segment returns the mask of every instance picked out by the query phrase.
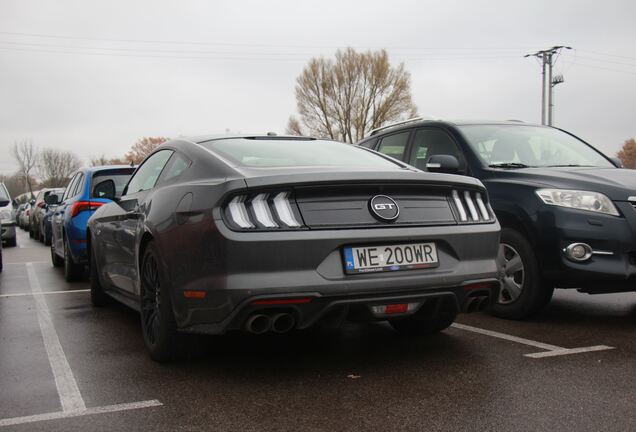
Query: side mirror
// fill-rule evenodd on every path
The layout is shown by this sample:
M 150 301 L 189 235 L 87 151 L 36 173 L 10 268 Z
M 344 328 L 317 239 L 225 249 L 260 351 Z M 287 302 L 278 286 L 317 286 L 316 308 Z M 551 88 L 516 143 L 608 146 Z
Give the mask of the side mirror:
M 54 205 L 58 205 L 59 203 L 59 198 L 57 194 L 50 194 L 44 198 L 45 201 L 48 206 Z
M 610 159 L 614 164 L 617 168 L 624 168 L 624 166 L 622 162 L 619 158 L 615 157 L 610 157 Z
M 116 199 L 116 189 L 114 181 L 110 178 L 99 183 L 93 188 L 93 192 L 92 196 L 95 198 L 100 198 L 107 199 L 115 201 Z
M 35 199 L 31 199 L 29 202 L 29 203 L 32 207 L 35 203 Z
M 426 166 L 427 171 L 432 172 L 442 173 L 457 174 L 460 168 L 458 159 L 454 156 L 450 155 L 434 155 L 427 159 Z

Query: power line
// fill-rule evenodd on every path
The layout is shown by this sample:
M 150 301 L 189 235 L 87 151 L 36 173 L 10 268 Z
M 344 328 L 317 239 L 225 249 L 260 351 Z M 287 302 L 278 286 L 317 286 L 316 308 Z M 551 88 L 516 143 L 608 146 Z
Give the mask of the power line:
M 330 49 L 342 48 L 342 45 L 338 46 L 334 45 L 313 45 L 291 44 L 233 43 L 197 41 L 169 40 L 139 39 L 111 38 L 106 38 L 71 35 L 67 36 L 61 35 L 30 33 L 0 31 L 0 35 L 36 38 L 78 40 L 106 42 L 113 43 L 161 44 L 166 45 L 193 45 L 216 46 L 239 47 L 295 48 Z M 533 47 L 440 47 L 396 46 L 387 46 L 384 48 L 398 50 L 417 50 L 440 51 L 454 50 L 463 51 L 472 51 L 478 53 L 486 51 L 517 51 L 529 49 L 533 49 Z M 377 47 L 367 45 L 357 46 L 359 48 L 368 48 L 372 49 Z

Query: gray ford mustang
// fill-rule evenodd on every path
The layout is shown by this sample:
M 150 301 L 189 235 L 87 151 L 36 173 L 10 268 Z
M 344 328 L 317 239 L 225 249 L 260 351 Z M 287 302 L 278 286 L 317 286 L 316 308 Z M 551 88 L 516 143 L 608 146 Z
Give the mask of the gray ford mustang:
M 153 360 L 168 361 L 177 353 L 182 333 L 222 334 L 230 330 L 283 333 L 320 323 L 336 325 L 343 320 L 366 321 L 387 320 L 399 333 L 428 334 L 448 328 L 458 313 L 483 310 L 498 293 L 496 261 L 500 227 L 488 202 L 486 190 L 477 179 L 421 171 L 373 151 L 333 141 L 269 135 L 180 139 L 165 143 L 145 159 L 132 176 L 120 199 L 115 197 L 115 187 L 109 179 L 96 186 L 102 196 L 114 201 L 99 208 L 89 220 L 87 237 L 90 268 L 92 303 L 102 307 L 112 297 L 140 311 L 143 338 Z

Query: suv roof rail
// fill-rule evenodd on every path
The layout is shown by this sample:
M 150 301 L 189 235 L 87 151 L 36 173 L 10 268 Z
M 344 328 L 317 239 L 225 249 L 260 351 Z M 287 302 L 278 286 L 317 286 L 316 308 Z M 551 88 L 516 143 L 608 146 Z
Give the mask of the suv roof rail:
M 419 116 L 420 117 L 416 117 L 401 121 L 393 123 L 383 126 L 371 130 L 369 135 L 373 135 L 382 130 L 393 127 L 409 123 L 414 122 L 425 120 L 427 119 L 427 118 Z

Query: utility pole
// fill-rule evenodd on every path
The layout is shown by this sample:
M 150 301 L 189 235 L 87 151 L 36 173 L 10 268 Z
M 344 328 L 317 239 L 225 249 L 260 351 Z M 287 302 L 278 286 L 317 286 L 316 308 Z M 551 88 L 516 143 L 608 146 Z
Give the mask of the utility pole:
M 553 97 L 553 86 L 559 83 L 553 84 L 553 66 L 556 60 L 558 53 L 563 49 L 572 49 L 571 47 L 565 46 L 555 46 L 545 50 L 538 51 L 534 53 L 525 55 L 524 57 L 536 57 L 540 59 L 542 63 L 542 111 L 541 122 L 544 126 L 547 124 L 551 126 L 553 117 L 552 112 L 553 105 L 552 101 Z

